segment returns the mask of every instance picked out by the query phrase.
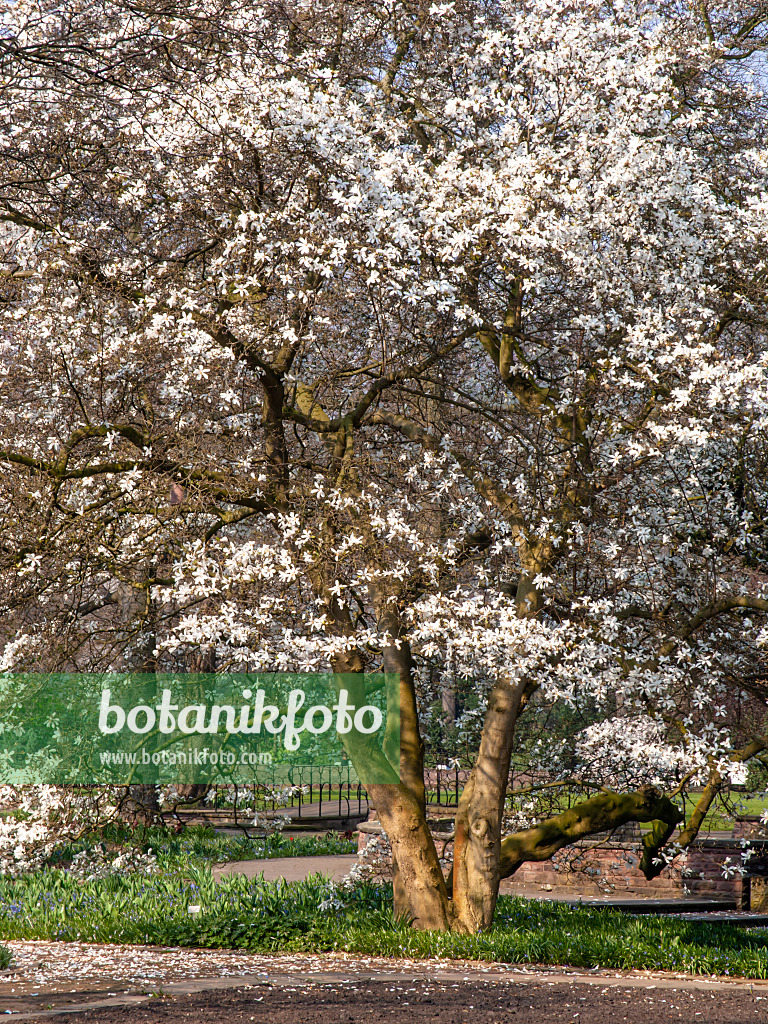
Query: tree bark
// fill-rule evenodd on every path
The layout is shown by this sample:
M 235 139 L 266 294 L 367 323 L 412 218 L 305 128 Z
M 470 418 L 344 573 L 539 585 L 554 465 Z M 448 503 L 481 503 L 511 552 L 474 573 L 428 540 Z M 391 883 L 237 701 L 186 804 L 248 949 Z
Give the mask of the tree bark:
M 491 691 L 476 765 L 461 796 L 455 822 L 453 889 L 454 912 L 457 930 L 472 933 L 490 928 L 493 921 L 500 879 L 501 828 L 508 779 L 514 729 L 525 684 L 499 680 Z
M 398 697 L 396 704 L 399 714 L 388 715 L 388 724 L 394 724 L 393 734 L 399 724 L 399 736 L 389 735 L 384 739 L 388 754 L 398 748 L 400 782 L 415 800 L 421 816 L 426 824 L 426 793 L 424 781 L 424 745 L 420 734 L 415 692 L 413 684 L 413 664 L 410 645 L 403 641 L 398 648 L 394 643 L 385 647 L 383 659 L 384 670 L 392 687 L 397 687 Z M 425 912 L 422 899 L 411 892 L 409 879 L 405 877 L 393 848 L 392 864 L 394 909 L 397 916 L 410 916 L 414 921 L 424 916 Z M 382 809 L 376 804 L 381 821 Z
M 371 594 L 380 630 L 391 639 L 382 652 L 388 699 L 387 730 L 384 741 L 384 752 L 399 776 L 399 784 L 395 787 L 386 785 L 366 787 L 392 846 L 393 892 L 395 915 L 411 920 L 416 928 L 444 929 L 449 926 L 451 914 L 447 891 L 438 856 L 426 818 L 426 791 L 424 779 L 424 746 L 420 731 L 413 675 L 414 666 L 410 644 L 401 638 L 402 628 L 393 595 L 371 587 Z
M 397 865 L 403 902 L 395 904 L 395 913 L 408 918 L 415 928 L 425 930 L 451 930 L 453 915 L 446 884 L 434 842 L 425 817 L 412 792 L 406 786 L 401 785 L 374 785 L 367 788 L 379 814 L 379 818 L 391 844 L 393 860 Z
M 447 930 L 451 925 L 451 905 L 436 849 L 424 812 L 423 775 L 421 793 L 416 793 L 399 778 L 400 766 L 389 762 L 385 750 L 376 746 L 366 737 L 350 733 L 343 737 L 345 748 L 361 778 L 391 779 L 391 782 L 365 783 L 369 798 L 378 811 L 379 818 L 392 847 L 393 862 L 397 864 L 399 885 L 396 892 L 395 913 L 409 920 L 418 929 Z M 336 690 L 346 689 L 355 704 L 364 703 L 364 683 L 360 671 L 335 675 Z M 360 663 L 353 653 L 334 659 L 334 667 L 360 667 Z

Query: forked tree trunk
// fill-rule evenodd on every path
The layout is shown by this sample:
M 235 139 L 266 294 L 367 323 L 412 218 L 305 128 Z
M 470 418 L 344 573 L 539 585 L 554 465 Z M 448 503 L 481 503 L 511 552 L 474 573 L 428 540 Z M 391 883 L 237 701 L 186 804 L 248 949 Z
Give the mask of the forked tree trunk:
M 388 836 L 398 871 L 395 910 L 409 919 L 415 928 L 472 933 L 492 927 L 500 880 L 513 874 L 524 862 L 549 859 L 556 851 L 589 835 L 633 821 L 651 822 L 653 827 L 644 838 L 641 867 L 650 879 L 657 871 L 657 855 L 683 817 L 676 805 L 650 786 L 629 794 L 601 793 L 552 818 L 502 840 L 501 825 L 514 726 L 524 697 L 525 685 L 500 682 L 492 689 L 478 762 L 462 794 L 457 815 L 454 848 L 454 868 L 446 884 L 424 810 L 424 801 L 398 776 L 398 768 L 389 761 L 383 749 L 364 736 L 349 735 L 345 740 L 352 763 L 370 768 L 379 780 L 391 775 L 392 783 L 382 782 L 366 786 Z M 365 701 L 362 675 L 336 675 L 336 687 L 345 687 L 356 704 Z M 354 659 L 338 659 L 337 666 L 354 667 Z
M 502 839 L 502 822 L 515 725 L 531 689 L 525 681 L 499 680 L 490 692 L 477 763 L 461 796 L 456 821 L 453 870 L 446 883 L 427 819 L 423 766 L 423 746 L 419 732 L 411 650 L 405 640 L 386 648 L 384 662 L 387 673 L 388 725 L 382 748 L 363 736 L 348 735 L 344 741 L 353 763 L 380 781 L 365 786 L 391 843 L 395 873 L 395 912 L 409 919 L 415 928 L 472 933 L 489 929 L 493 921 L 501 878 L 509 876 L 525 861 L 547 859 L 557 850 L 595 832 L 610 829 L 631 820 L 653 822 L 653 827 L 644 840 L 643 869 L 651 877 L 658 852 L 683 816 L 669 800 L 648 786 L 632 794 L 602 793 L 529 830 Z M 366 703 L 361 654 L 351 651 L 334 658 L 336 688 L 347 688 L 355 705 Z M 395 641 L 399 631 L 397 620 L 388 621 L 385 610 L 378 622 Z M 523 592 L 524 613 L 536 612 L 535 597 L 529 588 Z

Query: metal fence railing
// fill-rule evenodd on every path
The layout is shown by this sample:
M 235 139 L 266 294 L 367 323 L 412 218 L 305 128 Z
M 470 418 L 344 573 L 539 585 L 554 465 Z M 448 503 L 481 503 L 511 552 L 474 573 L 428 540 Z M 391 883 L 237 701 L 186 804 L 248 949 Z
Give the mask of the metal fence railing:
M 436 805 L 440 807 L 453 808 L 457 807 L 462 790 L 470 774 L 470 769 L 461 767 L 458 761 L 449 760 L 430 766 L 425 766 L 424 776 L 428 804 Z
M 258 781 L 246 783 L 211 786 L 200 811 L 228 812 L 235 824 L 246 826 L 256 813 L 285 811 L 295 818 L 333 817 L 344 818 L 365 815 L 369 809 L 367 793 L 350 764 L 335 765 L 273 765 L 260 768 Z M 446 809 L 457 807 L 462 790 L 471 771 L 451 759 L 424 766 L 424 778 L 428 804 Z M 191 814 L 193 809 L 190 804 L 187 811 L 182 801 L 177 808 Z
M 215 786 L 207 802 L 215 810 L 231 810 L 235 822 L 247 816 L 245 809 L 260 811 L 269 810 L 277 813 L 282 809 L 293 811 L 292 817 L 335 817 L 344 818 L 367 813 L 368 807 L 367 794 L 351 765 L 277 765 L 261 770 L 258 782 L 236 785 Z

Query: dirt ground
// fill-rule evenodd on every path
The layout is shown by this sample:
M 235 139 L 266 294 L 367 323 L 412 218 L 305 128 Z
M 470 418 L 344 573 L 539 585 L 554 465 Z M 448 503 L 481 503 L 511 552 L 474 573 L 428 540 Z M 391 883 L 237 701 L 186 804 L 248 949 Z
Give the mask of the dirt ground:
M 38 1018 L 41 1024 L 132 1024 L 139 1021 L 175 1024 L 192 1021 L 201 1024 L 380 1024 L 403 1021 L 409 1024 L 543 1024 L 666 1024 L 670 1022 L 716 1024 L 768 1021 L 768 991 L 752 992 L 745 988 L 708 991 L 662 988 L 623 987 L 547 982 L 522 984 L 502 981 L 443 983 L 429 980 L 402 982 L 396 980 L 358 984 L 310 984 L 293 987 L 262 985 L 238 989 L 212 990 L 192 995 L 158 997 L 137 1005 L 100 1009 Z

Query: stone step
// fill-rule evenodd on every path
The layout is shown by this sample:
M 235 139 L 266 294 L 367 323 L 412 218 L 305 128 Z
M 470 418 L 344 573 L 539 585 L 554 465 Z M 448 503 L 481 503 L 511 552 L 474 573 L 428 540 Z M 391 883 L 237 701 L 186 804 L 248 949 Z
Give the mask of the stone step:
M 737 911 L 737 901 L 730 899 L 697 899 L 655 898 L 590 898 L 568 897 L 562 901 L 580 906 L 615 909 L 634 914 L 703 914 L 727 911 Z
M 679 919 L 695 923 L 710 924 L 727 924 L 747 928 L 768 928 L 768 914 L 743 912 L 732 913 L 715 911 L 715 912 L 699 914 L 695 913 L 686 913 L 673 915 Z

